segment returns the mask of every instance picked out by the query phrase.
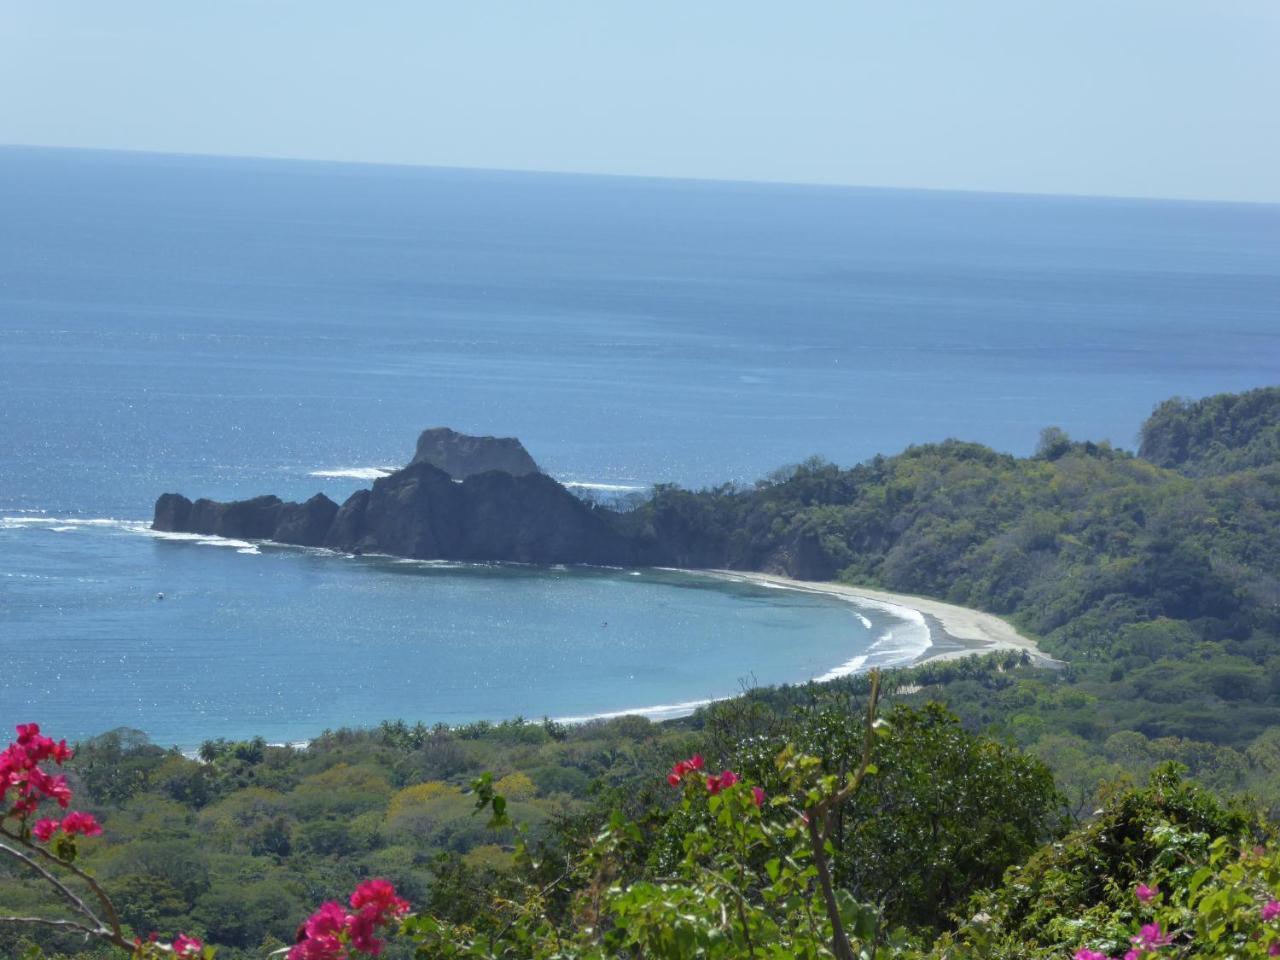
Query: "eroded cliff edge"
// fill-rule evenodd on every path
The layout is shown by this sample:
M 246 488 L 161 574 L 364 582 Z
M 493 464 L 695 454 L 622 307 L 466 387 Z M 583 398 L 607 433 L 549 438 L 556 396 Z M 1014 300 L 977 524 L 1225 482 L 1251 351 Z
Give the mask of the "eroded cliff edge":
M 602 511 L 584 504 L 551 478 L 537 472 L 519 476 L 499 471 L 474 474 L 459 483 L 430 463 L 415 463 L 373 483 L 372 489 L 357 491 L 340 506 L 320 493 L 303 503 L 287 503 L 272 495 L 225 503 L 204 499 L 193 502 L 178 494 L 162 494 L 155 506 L 153 529 L 260 540 L 354 552 L 374 552 L 421 559 L 604 564 L 641 562 L 634 543 L 613 527 Z
M 708 512 L 704 497 L 667 487 L 640 509 L 623 512 L 583 501 L 540 471 L 519 442 L 508 438 L 472 437 L 436 428 L 423 433 L 414 462 L 350 496 L 341 506 L 321 493 L 302 503 L 286 502 L 273 495 L 226 503 L 166 492 L 156 502 L 152 528 L 158 530 L 424 559 L 471 561 L 750 569 L 809 579 L 830 579 L 837 570 L 812 533 L 803 530 L 768 544 L 764 550 L 746 549 L 730 517 Z M 513 469 L 466 472 L 487 462 L 502 462 Z M 446 463 L 466 478 L 453 476 L 439 464 Z

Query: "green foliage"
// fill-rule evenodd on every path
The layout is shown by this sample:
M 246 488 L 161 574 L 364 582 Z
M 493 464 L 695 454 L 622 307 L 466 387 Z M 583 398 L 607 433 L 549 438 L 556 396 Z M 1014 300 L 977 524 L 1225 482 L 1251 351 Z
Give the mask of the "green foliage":
M 836 878 L 858 897 L 881 905 L 889 922 L 917 927 L 944 926 L 949 911 L 979 888 L 997 881 L 1007 867 L 1023 858 L 1056 831 L 1065 811 L 1049 770 L 1037 760 L 999 742 L 964 731 L 954 716 L 935 704 L 918 711 L 900 705 L 887 715 L 889 732 L 876 751 L 877 774 L 845 806 L 831 833 Z M 857 711 L 834 695 L 817 700 L 772 736 L 745 738 L 733 761 L 747 777 L 775 791 L 784 786 L 770 772 L 773 757 L 788 741 L 820 759 L 824 771 L 834 774 L 855 767 L 862 747 Z
M 1197 401 L 1176 398 L 1161 403 L 1141 429 L 1141 455 L 1152 462 L 1194 476 L 1229 473 L 1280 462 L 1280 387 L 1268 387 L 1237 394 L 1220 394 Z
M 1268 834 L 1264 823 L 1243 809 L 1224 806 L 1202 789 L 1183 780 L 1175 765 L 1158 769 L 1145 789 L 1124 791 L 1111 798 L 1092 822 L 1036 854 L 1024 866 L 1010 871 L 1001 886 L 975 897 L 969 907 L 969 919 L 934 949 L 938 956 L 971 958 L 1064 957 L 1083 946 L 1111 955 L 1124 953 L 1138 925 L 1159 918 L 1184 951 L 1179 956 L 1263 956 L 1269 940 L 1259 942 L 1260 952 L 1231 952 L 1245 947 L 1237 938 L 1222 939 L 1233 922 L 1225 914 L 1243 907 L 1256 931 L 1260 907 L 1275 888 L 1274 862 L 1246 885 L 1254 887 L 1243 905 L 1235 892 L 1209 898 L 1208 893 L 1243 884 L 1241 851 L 1249 851 Z M 1177 912 L 1146 910 L 1134 894 L 1140 883 L 1161 889 L 1162 904 L 1182 903 Z
M 362 877 L 385 876 L 424 910 L 407 925 L 423 957 L 828 956 L 837 921 L 865 959 L 1065 957 L 1081 947 L 1122 955 L 1137 923 L 1160 919 L 1184 956 L 1258 956 L 1279 933 L 1260 923 L 1258 905 L 1280 880 L 1272 853 L 1251 850 L 1264 831 L 1254 817 L 1180 778 L 1170 763 L 1224 796 L 1250 790 L 1273 818 L 1280 810 L 1280 468 L 1275 456 L 1280 390 L 1163 405 L 1143 432 L 1143 459 L 1048 429 L 1034 458 L 1020 459 L 951 440 L 844 470 L 815 458 L 754 485 L 690 492 L 667 486 L 616 522 L 680 546 L 683 564 L 782 570 L 934 596 L 1003 614 L 1068 663 L 1050 671 L 1017 653 L 932 662 L 896 672 L 884 683 L 889 722 L 865 780 L 840 793 L 864 760 L 865 678 L 756 691 L 661 726 L 636 717 L 576 726 L 513 720 L 451 728 L 389 721 L 373 731 L 329 730 L 304 750 L 210 740 L 194 760 L 149 744 L 137 731 L 117 730 L 80 745 L 69 772 L 108 834 L 79 844 L 75 854 L 119 899 L 133 932 L 188 930 L 221 942 L 223 960 L 242 960 L 291 939 L 292 927 L 314 903 L 340 896 Z M 654 773 L 697 751 L 767 789 L 762 810 L 745 791 L 670 790 Z M 54 931 L 0 928 L 0 955 L 74 954 L 81 946 Z M 0 914 L 33 906 L 23 876 L 0 863 Z M 1162 899 L 1143 908 L 1132 897 L 1135 883 L 1159 883 Z M 818 845 L 799 813 L 839 797 L 817 820 Z M 832 878 L 829 901 L 818 878 L 823 864 Z

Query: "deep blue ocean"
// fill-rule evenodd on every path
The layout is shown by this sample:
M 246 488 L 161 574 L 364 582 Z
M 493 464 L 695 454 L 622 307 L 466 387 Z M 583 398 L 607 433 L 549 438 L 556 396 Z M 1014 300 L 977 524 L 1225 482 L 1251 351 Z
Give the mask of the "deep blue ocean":
M 752 478 L 815 453 L 844 464 L 952 435 L 1026 455 L 1045 425 L 1132 448 L 1141 422 L 1159 400 L 1280 383 L 1280 207 L 698 182 L 0 148 L 0 724 L 38 719 L 57 735 L 82 736 L 125 724 L 186 747 L 212 736 L 304 739 L 325 728 L 397 718 L 450 722 L 518 715 L 568 717 L 677 705 L 735 692 L 741 684 L 807 680 L 844 665 L 896 661 L 918 650 L 918 628 L 887 614 L 801 593 L 658 571 L 553 569 L 417 564 L 240 543 L 156 538 L 144 530 L 156 495 L 167 490 L 212 497 L 347 495 L 377 469 L 406 463 L 424 426 L 519 436 L 547 472 L 565 481 L 627 491 L 662 481 L 694 486 Z

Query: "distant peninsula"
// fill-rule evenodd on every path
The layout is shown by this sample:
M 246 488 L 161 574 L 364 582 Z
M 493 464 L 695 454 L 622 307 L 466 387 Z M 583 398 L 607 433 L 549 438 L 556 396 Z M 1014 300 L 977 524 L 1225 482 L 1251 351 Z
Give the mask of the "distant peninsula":
M 431 428 L 420 434 L 413 459 L 407 466 L 373 482 L 372 487 L 355 492 L 341 506 L 320 492 L 303 503 L 287 502 L 272 494 L 228 503 L 165 492 L 155 503 L 153 530 L 267 541 L 353 553 L 379 553 L 409 558 L 483 562 L 512 562 L 754 569 L 806 579 L 825 579 L 834 574 L 802 532 L 747 566 L 735 559 L 722 537 L 707 537 L 703 518 L 690 514 L 681 498 L 662 498 L 640 511 L 622 511 L 585 501 L 542 472 L 518 439 L 466 435 L 447 428 Z
M 1280 554 L 1273 535 L 1280 513 L 1280 387 L 1268 387 L 1239 394 L 1163 402 L 1143 426 L 1138 454 L 1047 428 L 1034 455 L 1021 458 L 957 440 L 919 446 L 844 469 L 817 458 L 777 471 L 751 485 L 728 484 L 695 492 L 663 483 L 633 509 L 616 509 L 579 498 L 543 472 L 515 439 L 472 437 L 438 429 L 425 432 L 411 463 L 338 504 L 319 493 L 303 504 L 268 496 L 226 504 L 165 493 L 155 504 L 154 529 L 424 559 L 669 567 L 763 573 L 811 581 L 836 579 L 1009 617 L 1058 656 L 1074 660 L 1117 631 L 1138 631 L 1123 641 L 1153 660 L 1198 638 L 1210 642 L 1247 638 L 1254 629 L 1274 630 L 1280 619 Z

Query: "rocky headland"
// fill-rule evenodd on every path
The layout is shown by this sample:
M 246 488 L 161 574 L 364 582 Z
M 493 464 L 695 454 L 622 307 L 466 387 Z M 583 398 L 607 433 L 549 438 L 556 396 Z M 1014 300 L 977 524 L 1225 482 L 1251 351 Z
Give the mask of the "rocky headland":
M 226 503 L 201 498 L 193 502 L 180 494 L 166 493 L 157 500 L 152 529 L 259 540 L 361 553 L 382 553 L 412 558 L 510 562 L 611 564 L 639 562 L 636 548 L 600 511 L 585 504 L 551 478 L 537 472 L 518 476 L 499 471 L 474 474 L 459 482 L 434 465 L 416 462 L 351 495 L 341 506 L 320 493 L 303 503 L 286 502 L 273 495 Z
M 340 505 L 320 492 L 303 503 L 287 502 L 272 494 L 239 501 L 191 500 L 179 493 L 165 493 L 156 501 L 152 528 L 159 530 L 323 548 L 352 553 L 380 553 L 410 558 L 494 562 L 667 566 L 687 568 L 740 567 L 811 579 L 829 578 L 834 572 L 810 536 L 801 536 L 750 560 L 735 555 L 726 530 L 709 537 L 701 516 L 679 495 L 652 501 L 641 510 L 620 511 L 582 500 L 541 471 L 521 443 L 513 438 L 475 437 L 438 427 L 422 433 L 412 463 L 356 492 Z

